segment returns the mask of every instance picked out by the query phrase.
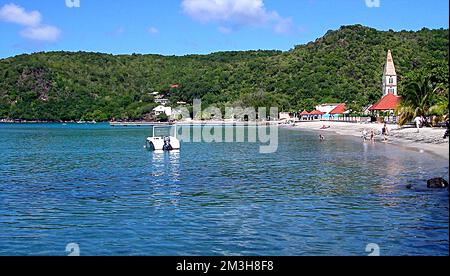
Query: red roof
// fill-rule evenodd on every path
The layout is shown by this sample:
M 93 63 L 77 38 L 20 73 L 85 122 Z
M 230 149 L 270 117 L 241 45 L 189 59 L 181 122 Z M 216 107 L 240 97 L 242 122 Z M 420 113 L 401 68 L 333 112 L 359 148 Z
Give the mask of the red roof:
M 339 105 L 328 114 L 332 115 L 343 114 L 347 111 L 346 105 L 345 104 L 341 104 Z
M 373 111 L 380 110 L 394 110 L 398 107 L 399 103 L 400 105 L 401 97 L 393 95 L 394 94 L 389 94 L 384 97 L 378 102 L 372 106 L 369 110 Z
M 320 115 L 321 116 L 325 114 L 326 113 L 321 112 L 317 110 L 315 110 L 311 112 L 310 115 Z
M 182 86 L 179 84 L 173 84 L 172 83 L 171 88 L 179 88 Z
M 311 114 L 305 110 L 299 115 L 303 116 L 307 116 Z

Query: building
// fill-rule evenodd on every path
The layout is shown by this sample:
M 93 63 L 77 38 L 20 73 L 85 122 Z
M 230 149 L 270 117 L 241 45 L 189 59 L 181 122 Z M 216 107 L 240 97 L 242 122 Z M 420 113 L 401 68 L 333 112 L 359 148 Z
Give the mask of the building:
M 371 114 L 372 113 L 370 109 L 375 105 L 371 104 L 367 106 L 366 106 L 363 111 L 363 114 L 367 116 Z
M 308 111 L 304 110 L 304 111 L 300 113 L 300 119 L 303 120 L 308 120 L 310 116 L 310 113 Z
M 325 113 L 318 110 L 315 110 L 311 112 L 310 115 L 313 120 L 322 119 L 322 116 L 326 114 Z
M 316 110 L 317 110 L 323 113 L 328 114 L 338 106 L 341 104 L 335 103 L 325 103 L 327 104 L 323 104 L 316 106 Z
M 394 114 L 394 112 L 400 103 L 401 102 L 401 98 L 393 94 L 389 94 L 385 96 L 379 101 L 370 108 L 371 111 L 385 112 L 389 112 L 390 114 Z
M 168 107 L 161 105 L 153 109 L 153 112 L 155 116 L 158 116 L 162 114 L 165 114 L 170 117 L 172 114 L 172 108 L 170 107 Z
M 339 105 L 335 107 L 332 111 L 329 112 L 329 114 L 331 117 L 332 118 L 343 116 L 343 115 L 348 113 L 348 111 L 346 107 L 346 104 L 339 104 Z
M 395 110 L 401 102 L 401 97 L 398 96 L 398 80 L 394 62 L 391 50 L 388 51 L 387 60 L 384 68 L 383 79 L 383 98 L 369 108 L 369 111 L 374 112 L 387 112 L 393 115 Z
M 309 120 L 318 120 L 322 119 L 322 116 L 326 114 L 325 113 L 318 110 L 314 110 L 311 112 L 309 112 L 305 110 L 303 112 L 299 113 L 300 120 L 304 120 L 302 121 Z
M 391 51 L 391 50 L 388 51 L 387 60 L 384 68 L 383 79 L 383 96 L 387 96 L 388 94 L 392 94 L 396 96 L 398 96 L 398 90 L 397 75 L 393 58 Z

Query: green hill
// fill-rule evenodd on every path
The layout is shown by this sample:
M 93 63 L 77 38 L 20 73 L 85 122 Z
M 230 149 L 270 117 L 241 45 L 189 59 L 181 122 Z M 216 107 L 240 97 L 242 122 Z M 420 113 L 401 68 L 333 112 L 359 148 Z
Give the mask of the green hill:
M 321 38 L 306 45 L 297 46 L 288 52 L 271 51 L 220 52 L 208 55 L 172 56 L 148 55 L 125 55 L 115 56 L 106 54 L 78 52 L 52 52 L 18 56 L 0 60 L 0 118 L 55 120 L 95 119 L 101 121 L 111 119 L 140 119 L 155 106 L 151 92 L 158 91 L 167 95 L 173 104 L 179 101 L 191 102 L 195 98 L 201 98 L 205 104 L 215 104 L 221 107 L 233 104 L 240 104 L 248 106 L 278 106 L 281 110 L 290 111 L 311 108 L 316 104 L 326 102 L 347 102 L 356 109 L 374 102 L 381 97 L 381 79 L 388 49 L 392 49 L 399 77 L 401 94 L 402 85 L 408 78 L 412 79 L 424 74 L 431 74 L 448 87 L 449 51 L 449 29 L 432 30 L 426 29 L 415 32 L 379 31 L 359 25 L 343 27 L 336 31 L 330 31 Z M 171 84 L 180 84 L 181 88 L 171 88 Z

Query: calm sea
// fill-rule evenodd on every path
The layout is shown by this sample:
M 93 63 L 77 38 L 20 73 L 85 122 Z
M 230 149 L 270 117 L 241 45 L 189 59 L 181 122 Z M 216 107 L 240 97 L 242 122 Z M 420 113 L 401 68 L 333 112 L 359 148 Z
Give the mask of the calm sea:
M 381 255 L 449 255 L 449 191 L 409 190 L 404 187 L 408 184 L 421 185 L 429 178 L 448 175 L 449 161 L 430 155 L 406 150 L 386 144 L 364 145 L 360 140 L 331 136 L 321 143 L 314 133 L 280 129 L 278 151 L 273 154 L 259 154 L 259 144 L 245 143 L 184 143 L 180 153 L 152 153 L 144 149 L 144 139 L 151 134 L 150 128 L 112 128 L 107 125 L 62 125 L 58 124 L 14 125 L 1 124 L 0 129 L 0 255 L 66 255 L 66 245 L 73 242 L 79 245 L 81 255 L 366 255 L 366 244 L 374 243 L 379 246 Z

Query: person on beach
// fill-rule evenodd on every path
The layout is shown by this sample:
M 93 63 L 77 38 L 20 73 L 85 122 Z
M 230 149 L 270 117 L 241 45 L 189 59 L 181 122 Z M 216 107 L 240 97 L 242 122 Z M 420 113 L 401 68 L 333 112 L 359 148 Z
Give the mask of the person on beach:
M 371 132 L 370 140 L 373 144 L 375 141 L 375 133 L 373 129 Z
M 420 133 L 420 129 L 422 122 L 422 118 L 419 116 L 417 116 L 414 120 L 415 124 L 417 128 L 417 133 Z
M 387 141 L 387 137 L 389 134 L 388 128 L 386 123 L 384 123 L 384 125 L 382 129 L 383 141 L 385 142 Z
M 443 139 L 445 139 L 449 138 L 450 132 L 449 134 L 450 130 L 450 124 L 448 119 L 445 123 L 446 125 L 446 131 L 444 135 Z
M 362 136 L 365 143 L 368 139 L 368 132 L 365 128 L 362 133 Z

